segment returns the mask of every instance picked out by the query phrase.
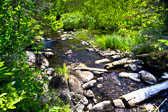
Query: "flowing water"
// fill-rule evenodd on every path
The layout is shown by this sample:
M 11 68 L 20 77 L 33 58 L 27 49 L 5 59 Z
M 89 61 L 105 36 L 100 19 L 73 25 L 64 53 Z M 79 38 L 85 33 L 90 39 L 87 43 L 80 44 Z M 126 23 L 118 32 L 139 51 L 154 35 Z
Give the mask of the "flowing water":
M 55 39 L 52 41 L 45 41 L 45 47 L 47 48 L 51 48 L 54 55 L 48 59 L 50 63 L 50 67 L 55 67 L 58 65 L 63 65 L 63 63 L 66 63 L 67 64 L 71 62 L 73 63 L 77 62 L 81 62 L 85 64 L 89 67 L 92 67 L 103 68 L 104 65 L 102 64 L 98 65 L 94 64 L 95 61 L 101 59 L 103 59 L 103 57 L 96 53 L 87 51 L 87 46 L 82 46 L 80 42 L 81 41 L 71 40 L 67 40 L 63 41 L 59 39 Z M 108 73 L 102 75 L 102 76 L 104 79 L 104 81 L 100 81 L 97 83 L 102 84 L 103 84 L 103 88 L 97 88 L 96 86 L 92 88 L 92 89 L 99 103 L 99 101 L 109 100 L 113 100 L 118 98 L 122 95 L 126 94 L 132 91 L 133 91 L 146 86 L 142 83 L 136 83 L 133 81 L 129 79 L 123 78 L 118 78 L 118 73 L 123 71 L 127 71 L 126 69 L 122 68 L 117 68 Z M 166 90 L 158 95 L 144 102 L 146 103 L 150 103 L 158 105 L 161 104 L 164 99 L 168 98 L 168 93 Z M 143 110 L 138 107 L 136 107 L 133 109 L 123 109 L 118 109 L 113 107 L 115 106 L 111 106 L 106 109 L 102 112 L 114 112 L 112 111 L 121 112 L 142 112 Z M 160 112 L 168 112 L 168 101 L 167 101 L 159 108 L 160 110 Z M 66 55 L 65 54 L 68 50 L 72 50 L 72 54 Z M 99 77 L 101 76 L 95 76 L 95 78 Z

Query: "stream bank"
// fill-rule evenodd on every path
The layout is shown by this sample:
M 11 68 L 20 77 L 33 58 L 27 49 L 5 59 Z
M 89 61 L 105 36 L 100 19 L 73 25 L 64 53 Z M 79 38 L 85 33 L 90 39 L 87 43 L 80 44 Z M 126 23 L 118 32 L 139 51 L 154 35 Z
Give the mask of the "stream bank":
M 45 48 L 50 50 L 54 55 L 47 58 L 50 64 L 49 67 L 54 68 L 58 65 L 63 65 L 63 63 L 66 63 L 67 67 L 71 72 L 69 77 L 67 81 L 61 76 L 57 74 L 53 75 L 49 75 L 49 87 L 54 88 L 61 92 L 62 98 L 67 99 L 71 105 L 74 112 L 119 112 L 151 112 L 158 106 L 163 103 L 159 109 L 162 112 L 167 112 L 168 103 L 167 101 L 163 102 L 166 99 L 167 99 L 168 92 L 166 90 L 161 92 L 153 97 L 141 102 L 136 106 L 131 107 L 127 102 L 122 99 L 120 101 L 120 97 L 124 95 L 132 92 L 149 86 L 153 84 L 159 83 L 159 78 L 154 72 L 154 76 L 147 71 L 152 71 L 151 68 L 142 61 L 137 59 L 131 59 L 131 53 L 125 52 L 125 53 L 118 51 L 114 51 L 109 49 L 105 51 L 96 48 L 92 48 L 89 46 L 89 42 L 81 41 L 74 40 L 73 37 L 74 33 L 66 33 L 62 34 L 65 36 L 59 37 L 57 35 L 50 37 L 44 42 Z M 142 73 L 148 74 L 149 77 L 142 79 Z M 103 58 L 107 58 L 110 60 L 105 63 L 103 63 L 101 59 L 105 59 Z M 109 65 L 111 69 L 104 69 L 105 65 Z M 99 60 L 100 64 L 94 63 Z M 160 76 L 162 72 L 158 71 Z M 123 73 L 128 73 L 127 74 L 123 76 Z M 130 75 L 129 73 L 134 73 Z M 124 59 L 124 61 L 120 60 Z M 120 56 L 118 55 L 123 54 Z

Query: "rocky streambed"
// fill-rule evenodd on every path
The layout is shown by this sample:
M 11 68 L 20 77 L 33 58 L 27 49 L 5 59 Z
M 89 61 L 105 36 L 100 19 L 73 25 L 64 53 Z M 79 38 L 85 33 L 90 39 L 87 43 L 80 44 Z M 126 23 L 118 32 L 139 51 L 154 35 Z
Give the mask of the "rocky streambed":
M 127 52 L 120 52 L 119 50 L 115 51 L 108 49 L 105 52 L 98 48 L 93 48 L 90 44 L 90 42 L 80 41 L 74 40 L 73 37 L 76 34 L 72 32 L 62 32 L 62 35 L 59 37 L 55 36 L 49 37 L 44 43 L 45 47 L 44 51 L 40 55 L 40 63 L 43 74 L 47 73 L 47 80 L 50 84 L 43 87 L 49 92 L 48 88 L 57 90 L 61 98 L 71 105 L 72 111 L 77 112 L 149 112 L 156 111 L 167 112 L 168 110 L 167 91 L 168 86 L 167 81 L 168 76 L 165 71 L 164 76 L 160 70 L 158 73 L 151 73 L 153 68 L 148 67 L 143 61 L 135 58 L 134 54 Z M 63 65 L 63 63 L 66 63 L 67 67 L 70 71 L 70 77 L 66 80 L 63 76 L 54 73 L 54 70 L 57 65 Z M 156 108 L 159 106 L 159 109 Z

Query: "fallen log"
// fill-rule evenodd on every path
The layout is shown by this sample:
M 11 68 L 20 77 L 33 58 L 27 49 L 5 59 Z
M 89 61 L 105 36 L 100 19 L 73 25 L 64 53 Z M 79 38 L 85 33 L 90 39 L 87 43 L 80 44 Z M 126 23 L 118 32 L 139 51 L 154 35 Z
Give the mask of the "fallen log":
M 96 68 L 84 67 L 75 67 L 75 70 L 82 70 L 95 71 L 103 72 L 107 72 L 107 70 L 105 69 Z
M 149 53 L 136 55 L 137 58 L 143 58 L 151 56 L 162 56 L 168 54 L 168 50 L 164 50 L 166 51 L 158 52 L 151 52 Z
M 117 61 L 115 61 L 111 63 L 106 64 L 105 67 L 106 68 L 108 69 L 118 65 L 130 64 L 133 63 L 141 61 L 139 60 L 132 59 L 126 58 L 122 59 Z
M 134 106 L 139 103 L 149 98 L 162 91 L 168 89 L 168 81 L 164 81 L 166 82 L 162 82 L 162 83 L 151 86 L 137 90 L 122 96 L 121 95 L 121 99 L 125 100 L 130 106 Z

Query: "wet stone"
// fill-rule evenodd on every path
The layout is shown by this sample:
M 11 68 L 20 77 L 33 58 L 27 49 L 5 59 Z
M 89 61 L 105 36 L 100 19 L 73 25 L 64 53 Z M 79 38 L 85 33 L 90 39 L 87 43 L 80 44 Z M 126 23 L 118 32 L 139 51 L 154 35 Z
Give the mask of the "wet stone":
M 88 101 L 89 102 L 87 98 L 85 97 L 81 99 L 80 102 L 85 105 L 88 105 Z
M 97 103 L 97 104 L 93 106 L 93 110 L 96 111 L 100 111 L 104 109 L 105 109 L 105 107 L 110 105 L 111 103 L 111 101 L 103 101 L 99 103 Z
M 103 84 L 97 84 L 97 88 L 103 88 Z
M 85 102 L 86 102 L 84 98 L 85 98 L 83 95 L 74 93 L 75 92 L 70 92 L 71 99 L 74 104 L 76 104 L 81 101 L 82 101 L 82 98 L 84 100 L 83 105 L 84 103 Z
M 82 103 L 78 103 L 75 107 L 74 112 L 83 112 L 83 110 L 85 107 Z
M 91 110 L 93 106 L 92 104 L 89 104 L 87 107 L 88 110 Z
M 89 90 L 85 90 L 87 91 L 84 91 L 84 95 L 88 97 L 93 98 L 94 96 L 94 95 L 93 91 Z
M 120 99 L 115 99 L 117 100 L 113 100 L 113 102 L 115 106 L 116 107 L 121 108 L 125 108 L 125 106 L 122 100 Z
M 98 79 L 97 77 L 97 81 L 103 82 L 103 77 L 99 77 Z
M 46 71 L 47 75 L 53 75 L 55 71 L 55 69 L 53 68 L 47 68 Z
M 156 84 L 157 82 L 157 80 L 155 76 L 148 72 L 146 71 L 142 70 L 138 73 L 140 74 L 142 79 L 147 83 L 150 84 Z
M 98 81 L 94 80 L 92 80 L 82 85 L 83 89 L 87 89 L 93 87 L 96 83 Z
M 72 75 L 70 75 L 68 79 L 68 83 L 69 85 L 70 91 L 81 94 L 83 94 L 83 92 L 80 81 L 74 76 Z
M 73 74 L 81 81 L 83 82 L 87 82 L 93 79 L 94 77 L 93 73 L 89 71 L 85 71 L 75 70 Z

